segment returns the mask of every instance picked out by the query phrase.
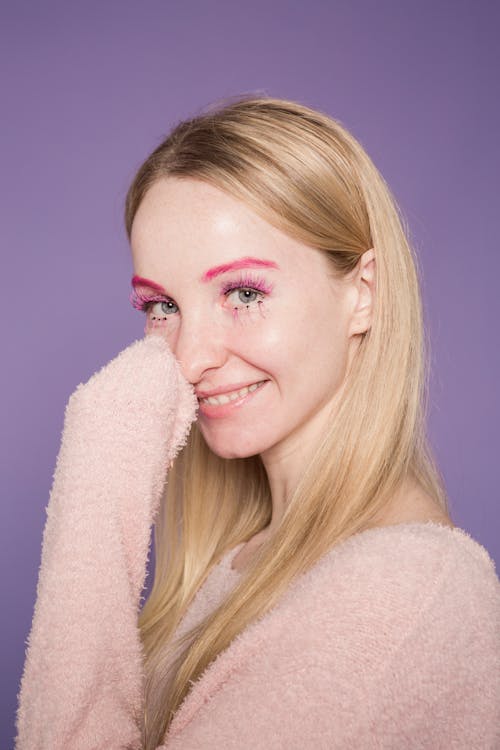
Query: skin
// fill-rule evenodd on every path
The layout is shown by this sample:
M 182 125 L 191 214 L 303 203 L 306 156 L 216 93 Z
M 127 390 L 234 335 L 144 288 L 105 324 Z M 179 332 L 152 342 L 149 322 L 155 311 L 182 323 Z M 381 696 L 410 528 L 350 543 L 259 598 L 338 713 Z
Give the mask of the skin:
M 362 335 L 371 325 L 375 287 L 375 249 L 366 250 L 350 277 L 336 280 L 324 254 L 289 237 L 259 217 L 250 207 L 213 186 L 194 179 L 162 178 L 149 189 L 138 209 L 132 226 L 131 240 L 134 274 L 156 283 L 172 301 L 169 306 L 159 301 L 149 309 L 146 330 L 165 337 L 185 376 L 198 392 L 239 383 L 249 384 L 266 380 L 265 386 L 223 418 L 210 418 L 199 412 L 198 425 L 213 452 L 226 459 L 260 454 L 270 483 L 273 506 L 272 524 L 245 545 L 232 566 L 243 569 L 253 550 L 278 528 L 288 498 L 308 462 L 308 452 L 322 435 L 342 396 L 343 382 Z M 266 295 L 247 295 L 235 289 L 226 297 L 221 290 L 225 283 L 238 280 L 242 275 L 260 279 L 272 290 Z M 236 270 L 217 275 L 207 274 L 207 270 L 249 255 L 273 263 L 276 267 Z M 405 498 L 414 497 L 409 509 L 416 507 L 417 489 L 408 487 Z

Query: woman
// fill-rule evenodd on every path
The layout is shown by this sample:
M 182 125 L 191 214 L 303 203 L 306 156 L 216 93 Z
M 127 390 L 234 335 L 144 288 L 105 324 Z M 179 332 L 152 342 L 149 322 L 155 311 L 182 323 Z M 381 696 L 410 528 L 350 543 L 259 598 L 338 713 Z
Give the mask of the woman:
M 361 146 L 336 120 L 296 103 L 269 98 L 241 97 L 177 125 L 140 168 L 126 197 L 126 226 L 134 263 L 132 304 L 146 315 L 145 338 L 131 345 L 70 397 L 45 530 L 38 594 L 20 696 L 17 749 L 26 748 L 331 748 L 495 748 L 500 741 L 500 585 L 489 553 L 450 519 L 446 493 L 425 437 L 426 349 L 415 260 L 388 188 Z M 136 622 L 145 575 L 150 526 L 155 522 L 156 567 L 153 589 Z

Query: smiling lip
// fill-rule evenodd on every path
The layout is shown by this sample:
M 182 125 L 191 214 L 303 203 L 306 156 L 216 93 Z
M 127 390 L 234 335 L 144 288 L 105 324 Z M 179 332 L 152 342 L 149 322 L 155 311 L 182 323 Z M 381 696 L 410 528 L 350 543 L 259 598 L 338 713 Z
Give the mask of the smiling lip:
M 256 396 L 259 392 L 263 390 L 269 381 L 255 381 L 260 383 L 259 387 L 240 396 L 235 399 L 223 404 L 211 404 L 207 402 L 199 400 L 199 412 L 207 418 L 212 419 L 220 419 L 231 415 L 240 408 L 244 408 L 246 404 Z M 248 385 L 254 385 L 253 382 Z M 221 395 L 220 389 L 218 394 Z
M 213 396 L 217 396 L 222 394 L 226 394 L 231 392 L 240 390 L 243 388 L 248 387 L 259 381 L 249 381 L 233 384 L 227 385 L 208 391 L 196 391 L 197 399 L 207 398 Z

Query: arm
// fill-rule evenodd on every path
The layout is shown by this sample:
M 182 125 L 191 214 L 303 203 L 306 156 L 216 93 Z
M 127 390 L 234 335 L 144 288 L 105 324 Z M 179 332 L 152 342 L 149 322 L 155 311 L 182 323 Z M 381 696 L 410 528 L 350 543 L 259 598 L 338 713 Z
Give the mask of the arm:
M 141 593 L 144 582 L 151 526 L 158 509 L 168 467 L 187 438 L 197 404 L 193 390 L 184 378 L 168 346 L 159 336 L 151 335 L 130 345 L 72 394 L 66 407 L 63 432 L 47 512 L 37 590 L 37 597 L 19 695 L 16 750 L 109 750 L 139 747 L 138 715 L 142 707 L 142 651 L 137 624 Z

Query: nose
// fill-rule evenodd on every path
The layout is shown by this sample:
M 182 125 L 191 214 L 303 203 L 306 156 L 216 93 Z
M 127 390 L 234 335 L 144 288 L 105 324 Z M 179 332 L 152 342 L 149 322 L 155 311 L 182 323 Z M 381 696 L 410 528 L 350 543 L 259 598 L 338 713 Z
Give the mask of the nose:
M 227 348 L 224 333 L 209 316 L 197 315 L 192 317 L 184 317 L 174 347 L 174 354 L 181 366 L 182 371 L 185 377 L 190 383 L 195 384 L 199 382 L 207 370 L 221 367 L 227 359 Z

